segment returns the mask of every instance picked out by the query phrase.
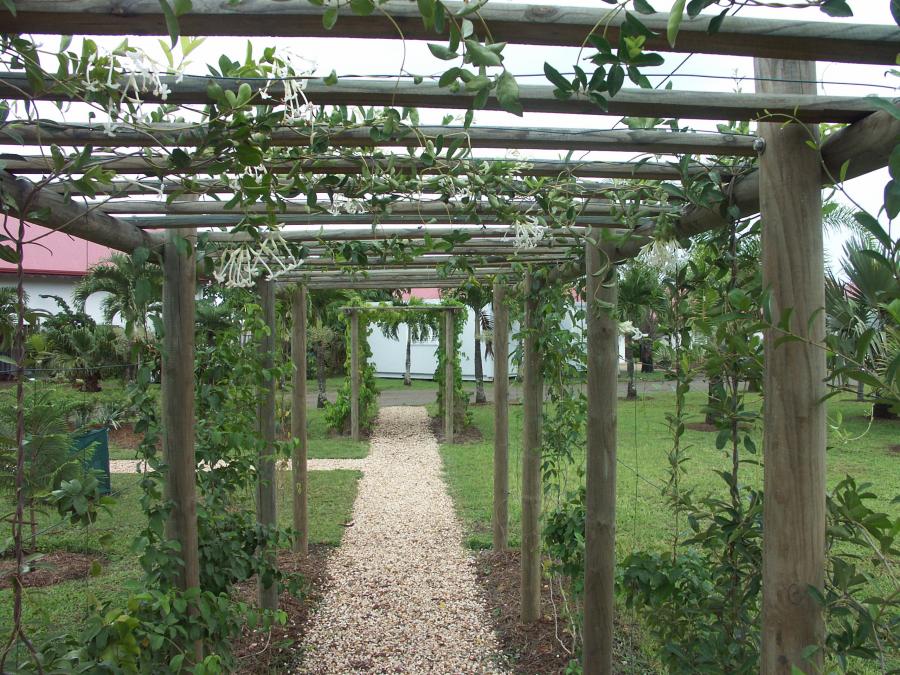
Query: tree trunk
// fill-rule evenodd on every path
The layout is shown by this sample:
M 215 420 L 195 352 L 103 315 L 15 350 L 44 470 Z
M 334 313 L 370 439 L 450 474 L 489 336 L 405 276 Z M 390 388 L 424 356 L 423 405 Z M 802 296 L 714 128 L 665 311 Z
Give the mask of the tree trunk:
M 481 344 L 481 335 L 480 310 L 475 312 L 475 337 L 474 341 L 475 345 L 474 361 L 475 379 L 476 383 L 475 404 L 481 404 L 486 403 L 486 397 L 484 387 L 483 368 Z
M 637 397 L 635 379 L 635 365 L 633 355 L 633 337 L 626 335 L 625 340 L 625 353 L 627 368 L 627 392 L 626 396 L 627 400 L 635 400 Z
M 861 381 L 857 381 L 857 388 L 856 399 L 859 403 L 865 400 L 865 384 Z
M 654 372 L 654 368 L 652 350 L 652 340 L 648 338 L 640 340 L 640 349 L 641 371 L 643 373 L 650 373 Z
M 716 425 L 720 417 L 720 416 L 715 413 L 716 406 L 716 389 L 721 383 L 721 378 L 717 376 L 713 376 L 709 378 L 708 385 L 707 408 L 705 415 L 705 423 L 708 425 Z
M 408 333 L 406 345 L 405 366 L 404 380 L 403 383 L 406 386 L 411 386 L 411 355 L 412 329 L 408 325 Z
M 326 363 L 325 345 L 320 342 L 316 344 L 316 369 L 318 390 L 317 399 L 317 408 L 324 408 L 327 402 L 326 389 Z

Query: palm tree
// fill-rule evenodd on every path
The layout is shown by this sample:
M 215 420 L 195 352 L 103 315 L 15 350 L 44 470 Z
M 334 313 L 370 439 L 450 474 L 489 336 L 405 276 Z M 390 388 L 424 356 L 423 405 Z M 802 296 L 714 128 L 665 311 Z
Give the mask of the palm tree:
M 633 259 L 620 268 L 618 284 L 617 308 L 620 322 L 630 322 L 643 332 L 653 322 L 657 307 L 662 300 L 662 288 L 659 275 L 655 270 L 639 259 Z M 628 376 L 627 399 L 636 399 L 634 351 L 634 332 L 625 332 L 625 354 Z
M 338 313 L 338 308 L 348 302 L 352 294 L 346 290 L 332 289 L 318 289 L 310 291 L 308 295 L 310 304 L 309 316 L 311 325 L 308 333 L 309 341 L 314 349 L 316 358 L 317 392 L 317 408 L 324 408 L 327 402 L 326 387 L 326 363 L 328 350 L 332 347 L 336 339 L 342 333 L 333 327 L 341 323 L 341 318 Z
M 490 315 L 483 309 L 492 302 L 492 282 L 488 281 L 481 282 L 476 280 L 466 282 L 451 294 L 468 306 L 474 312 L 474 362 L 476 389 L 475 404 L 486 403 L 484 384 L 482 354 L 482 331 L 490 332 L 492 328 Z M 489 343 L 486 351 L 491 352 Z
M 125 334 L 129 341 L 129 353 L 140 341 L 136 338 L 146 339 L 149 333 L 147 320 L 150 313 L 158 310 L 162 294 L 162 271 L 156 264 L 137 264 L 132 256 L 114 252 L 110 257 L 91 267 L 75 287 L 73 299 L 77 308 L 83 312 L 88 298 L 95 293 L 106 293 L 101 305 L 105 321 L 110 324 L 118 315 L 125 324 Z M 137 359 L 140 364 L 141 355 L 138 349 Z
M 432 339 L 436 335 L 438 330 L 435 316 L 431 312 L 423 311 L 413 311 L 409 312 L 398 312 L 395 317 L 379 321 L 379 327 L 386 338 L 399 341 L 399 327 L 404 324 L 407 328 L 407 336 L 405 354 L 405 367 L 403 384 L 411 387 L 411 346 L 413 342 L 420 342 Z M 418 307 L 427 305 L 422 299 L 411 295 L 406 301 L 395 299 L 394 304 L 398 306 L 407 306 Z

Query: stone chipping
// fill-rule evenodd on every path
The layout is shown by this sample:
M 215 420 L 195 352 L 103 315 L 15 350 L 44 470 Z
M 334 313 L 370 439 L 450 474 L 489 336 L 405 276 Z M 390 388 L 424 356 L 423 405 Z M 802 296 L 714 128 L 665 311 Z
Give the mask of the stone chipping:
M 442 476 L 437 443 L 430 430 L 426 410 L 421 407 L 386 407 L 380 411 L 354 508 L 352 522 L 328 566 L 329 585 L 322 601 L 310 619 L 297 672 L 315 674 L 374 673 L 505 673 L 497 642 L 478 591 L 473 562 L 462 546 L 463 532 Z

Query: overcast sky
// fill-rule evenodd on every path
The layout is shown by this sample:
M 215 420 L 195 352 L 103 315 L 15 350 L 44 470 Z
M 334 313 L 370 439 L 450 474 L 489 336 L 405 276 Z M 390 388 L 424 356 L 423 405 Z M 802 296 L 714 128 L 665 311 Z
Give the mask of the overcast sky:
M 397 75 L 405 65 L 406 72 L 423 75 L 439 74 L 453 63 L 439 62 L 430 55 L 424 42 L 401 42 L 397 40 L 372 40 L 309 38 L 274 38 L 269 42 L 262 38 L 252 38 L 256 55 L 272 43 L 314 62 L 317 74 L 326 75 L 333 70 L 339 75 Z M 647 74 L 672 75 L 673 87 L 682 90 L 730 91 L 752 91 L 752 59 L 743 57 L 714 56 L 665 53 L 665 64 L 659 68 L 647 70 Z M 885 67 L 829 63 L 819 63 L 820 93 L 834 95 L 892 95 L 897 81 Z M 523 83 L 548 84 L 542 73 L 544 61 L 549 62 L 562 72 L 570 71 L 579 56 L 575 48 L 510 45 L 503 51 L 506 66 Z M 521 118 L 502 112 L 478 111 L 475 117 L 475 124 L 513 126 L 548 126 L 607 129 L 615 127 L 618 117 L 529 113 Z M 220 54 L 225 53 L 235 60 L 243 59 L 247 38 L 209 38 L 191 56 L 191 73 L 206 74 L 205 63 L 217 61 Z M 887 171 L 883 170 L 848 182 L 846 188 L 857 202 L 875 214 L 880 207 Z M 887 0 L 849 0 L 857 16 L 842 21 L 893 25 Z M 740 16 L 823 21 L 835 21 L 816 10 L 771 9 L 744 7 Z M 131 42 L 163 57 L 157 39 L 133 38 Z M 839 256 L 843 236 L 830 235 L 826 244 L 831 258 Z M 422 123 L 439 123 L 445 111 L 420 110 Z M 620 153 L 591 153 L 578 156 L 584 158 L 622 160 L 631 157 Z M 680 120 L 696 129 L 715 129 L 715 122 Z M 532 151 L 532 157 L 559 158 L 565 153 Z M 659 12 L 671 7 L 671 0 L 650 0 Z M 598 1 L 566 0 L 569 5 L 597 6 Z M 48 36 L 43 39 L 46 49 L 58 45 L 57 38 Z M 96 38 L 104 45 L 114 47 L 120 39 Z M 485 156 L 498 154 L 494 149 L 477 153 Z M 662 77 L 650 77 L 656 85 Z M 503 0 L 491 0 L 492 5 Z

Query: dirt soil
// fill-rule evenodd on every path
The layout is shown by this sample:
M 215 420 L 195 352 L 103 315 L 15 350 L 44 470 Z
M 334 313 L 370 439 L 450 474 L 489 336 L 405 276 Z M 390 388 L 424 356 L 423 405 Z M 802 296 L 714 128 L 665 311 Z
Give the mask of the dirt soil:
M 529 626 L 519 623 L 519 591 L 520 553 L 517 549 L 503 552 L 483 551 L 476 553 L 476 574 L 503 651 L 509 659 L 510 672 L 519 675 L 547 675 L 564 673 L 572 656 L 565 648 L 571 648 L 571 636 L 563 622 L 554 621 L 555 612 L 549 586 L 545 582 L 542 587 L 542 618 Z M 634 626 L 619 622 L 617 616 L 614 660 L 616 673 L 627 674 L 656 672 L 639 651 L 639 640 Z
M 712 424 L 708 424 L 704 422 L 695 422 L 693 423 L 686 423 L 685 428 L 695 431 L 704 432 L 714 432 L 718 431 L 718 427 Z
M 102 556 L 64 551 L 55 551 L 46 554 L 31 564 L 31 570 L 23 576 L 23 586 L 27 588 L 34 588 L 50 586 L 65 581 L 76 579 L 83 579 L 89 577 L 92 564 L 96 561 L 102 560 Z M 15 569 L 15 561 L 9 557 L 0 558 L 0 589 L 10 587 L 12 582 L 12 574 Z
M 274 672 L 287 672 L 297 657 L 297 650 L 304 635 L 308 616 L 321 599 L 326 580 L 326 561 L 335 548 L 325 545 L 311 545 L 309 555 L 305 560 L 290 551 L 280 551 L 278 557 L 278 566 L 282 571 L 297 573 L 303 576 L 304 584 L 300 598 L 283 590 L 279 599 L 279 608 L 287 613 L 287 623 L 283 626 L 278 626 L 270 632 L 256 631 L 246 628 L 242 637 L 232 646 L 239 665 L 235 672 L 239 675 L 255 675 Z M 256 603 L 256 579 L 240 586 L 235 590 L 237 598 L 252 604 Z
M 454 434 L 454 444 L 475 443 L 483 440 L 483 435 L 479 429 L 472 425 L 468 425 L 460 432 Z M 439 443 L 444 443 L 443 418 L 439 416 L 429 418 L 430 429 Z

